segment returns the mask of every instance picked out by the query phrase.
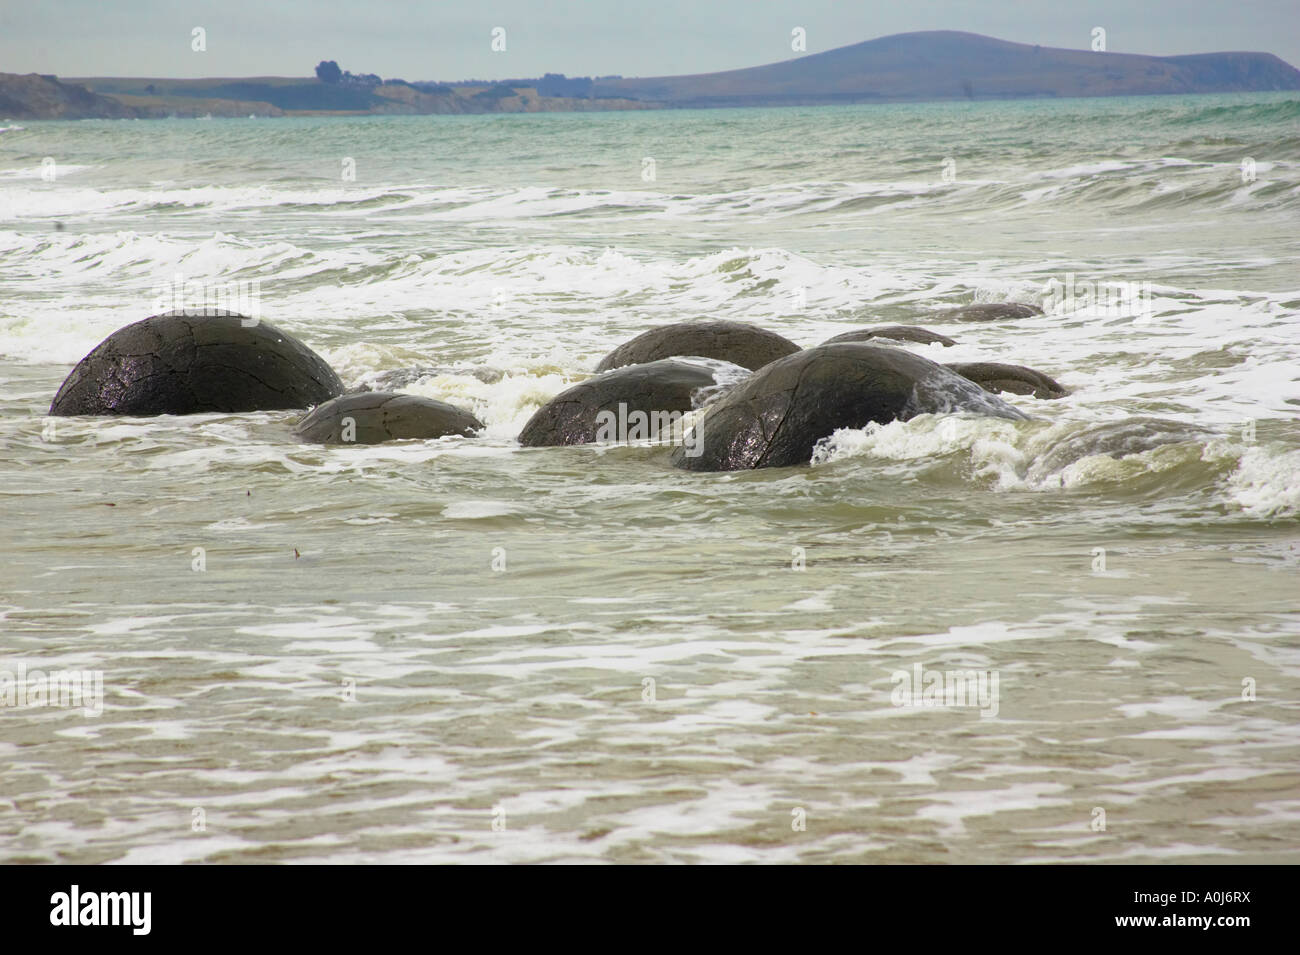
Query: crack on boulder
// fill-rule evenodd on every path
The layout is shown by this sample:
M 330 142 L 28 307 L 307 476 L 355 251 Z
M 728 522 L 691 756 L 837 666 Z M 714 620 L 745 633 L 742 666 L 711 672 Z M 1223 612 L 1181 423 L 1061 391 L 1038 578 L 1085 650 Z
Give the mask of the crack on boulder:
M 236 412 L 306 406 L 341 394 L 344 387 L 328 364 L 307 346 L 267 324 L 243 325 L 244 317 L 232 312 L 203 317 L 173 311 L 119 328 L 81 360 L 68 375 L 51 404 L 50 414 L 183 414 L 195 411 Z M 223 360 L 212 360 L 214 348 Z

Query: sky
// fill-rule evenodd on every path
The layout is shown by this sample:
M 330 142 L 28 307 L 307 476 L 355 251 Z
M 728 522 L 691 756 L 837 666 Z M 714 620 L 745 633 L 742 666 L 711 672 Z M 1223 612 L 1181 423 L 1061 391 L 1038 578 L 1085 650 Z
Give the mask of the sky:
M 0 73 L 54 73 L 63 77 L 130 76 L 173 77 L 310 76 L 319 61 L 332 58 L 344 69 L 391 78 L 446 81 L 535 77 L 542 74 L 646 76 L 709 72 L 759 65 L 802 55 L 791 50 L 792 29 L 804 29 L 808 54 L 895 33 L 939 29 L 970 31 L 1013 41 L 1089 50 L 1095 26 L 1105 29 L 1107 51 L 1160 55 L 1237 50 L 1271 52 L 1300 67 L 1300 0 L 910 0 L 497 0 L 0 0 Z M 504 29 L 504 50 L 493 50 L 493 30 Z M 205 50 L 195 51 L 194 29 L 202 28 Z

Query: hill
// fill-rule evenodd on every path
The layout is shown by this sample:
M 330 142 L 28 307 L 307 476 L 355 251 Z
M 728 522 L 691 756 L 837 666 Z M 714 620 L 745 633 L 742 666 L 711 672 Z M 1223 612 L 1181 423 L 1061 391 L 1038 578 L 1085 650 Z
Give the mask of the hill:
M 951 30 L 898 34 L 762 66 L 717 73 L 680 76 L 599 80 L 593 84 L 594 95 L 633 97 L 681 107 L 815 104 L 826 103 L 1172 94 L 1300 89 L 1300 71 L 1268 53 L 1220 53 L 1166 57 L 1040 47 Z
M 112 77 L 108 78 L 81 78 L 76 81 L 133 110 L 135 115 L 146 117 L 330 115 L 405 115 L 503 113 L 657 108 L 652 104 L 617 98 L 606 100 L 543 95 L 526 81 L 511 81 L 507 84 L 477 83 L 450 85 L 396 81 L 342 84 L 321 82 L 318 78 L 276 77 L 177 79 Z
M 0 118 L 41 119 L 194 116 L 364 115 L 612 110 L 684 107 L 774 106 L 974 99 L 1041 98 L 1300 90 L 1300 72 L 1270 53 L 1232 52 L 1163 57 L 1041 47 L 951 30 L 894 35 L 762 66 L 709 74 L 640 78 L 614 76 L 567 78 L 562 74 L 502 82 L 476 81 L 449 85 L 343 74 L 343 82 L 323 82 L 321 78 L 271 77 L 187 79 L 143 78 L 93 78 L 61 82 L 53 76 L 0 74 Z

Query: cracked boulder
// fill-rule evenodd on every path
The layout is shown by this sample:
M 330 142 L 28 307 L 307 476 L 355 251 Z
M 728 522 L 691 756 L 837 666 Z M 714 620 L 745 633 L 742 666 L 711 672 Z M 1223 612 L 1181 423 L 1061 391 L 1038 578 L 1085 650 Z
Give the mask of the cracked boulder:
M 272 325 L 228 312 L 179 311 L 153 316 L 117 330 L 80 361 L 63 383 L 50 406 L 50 415 L 134 415 L 141 416 L 308 408 L 343 393 L 345 387 L 330 366 L 306 345 Z
M 953 339 L 918 326 L 888 325 L 853 330 L 829 338 L 822 344 L 831 344 L 843 342 L 861 342 L 876 338 L 909 341 L 924 344 L 938 343 L 948 347 L 957 344 Z
M 424 397 L 386 392 L 364 392 L 335 398 L 315 408 L 293 427 L 295 435 L 305 442 L 328 444 L 372 444 L 401 439 L 434 439 L 452 435 L 471 437 L 485 426 L 473 414 L 448 403 Z
M 1010 364 L 987 362 L 949 363 L 945 366 L 993 393 L 1006 392 L 1023 395 L 1030 395 L 1042 399 L 1056 399 L 1066 396 L 1069 392 L 1051 377 L 1028 367 Z
M 729 368 L 744 376 L 744 370 L 718 362 L 715 367 L 675 360 L 660 360 L 608 371 L 568 388 L 539 409 L 525 425 L 518 438 L 521 445 L 534 447 L 660 439 L 662 432 L 675 428 L 683 415 L 701 406 L 719 389 L 728 385 Z
M 766 366 L 716 402 L 672 456 L 673 465 L 689 470 L 714 471 L 793 466 L 810 461 L 816 443 L 841 428 L 862 428 L 873 422 L 882 424 L 923 414 L 965 412 L 1023 421 L 1028 416 L 946 367 L 905 350 L 861 343 L 836 343 L 805 350 Z M 692 446 L 701 449 L 693 457 L 684 450 Z
M 798 346 L 782 336 L 750 324 L 719 320 L 682 323 L 653 328 L 619 346 L 602 358 L 594 370 L 598 373 L 630 365 L 674 357 L 701 357 L 715 359 L 755 370 L 769 363 L 799 350 Z

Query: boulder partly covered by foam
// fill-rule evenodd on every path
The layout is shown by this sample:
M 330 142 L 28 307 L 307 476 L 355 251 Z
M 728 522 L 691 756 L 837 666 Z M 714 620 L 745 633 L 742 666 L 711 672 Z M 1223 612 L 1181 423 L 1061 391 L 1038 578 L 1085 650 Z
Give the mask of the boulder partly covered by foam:
M 672 454 L 673 464 L 686 470 L 713 471 L 792 466 L 810 461 L 816 443 L 841 428 L 862 428 L 869 424 L 905 420 L 920 414 L 965 412 L 1021 420 L 1026 415 L 950 369 L 903 349 L 859 343 L 839 343 L 807 349 L 768 365 L 716 401 L 683 445 L 700 449 L 694 456 L 677 447 Z

